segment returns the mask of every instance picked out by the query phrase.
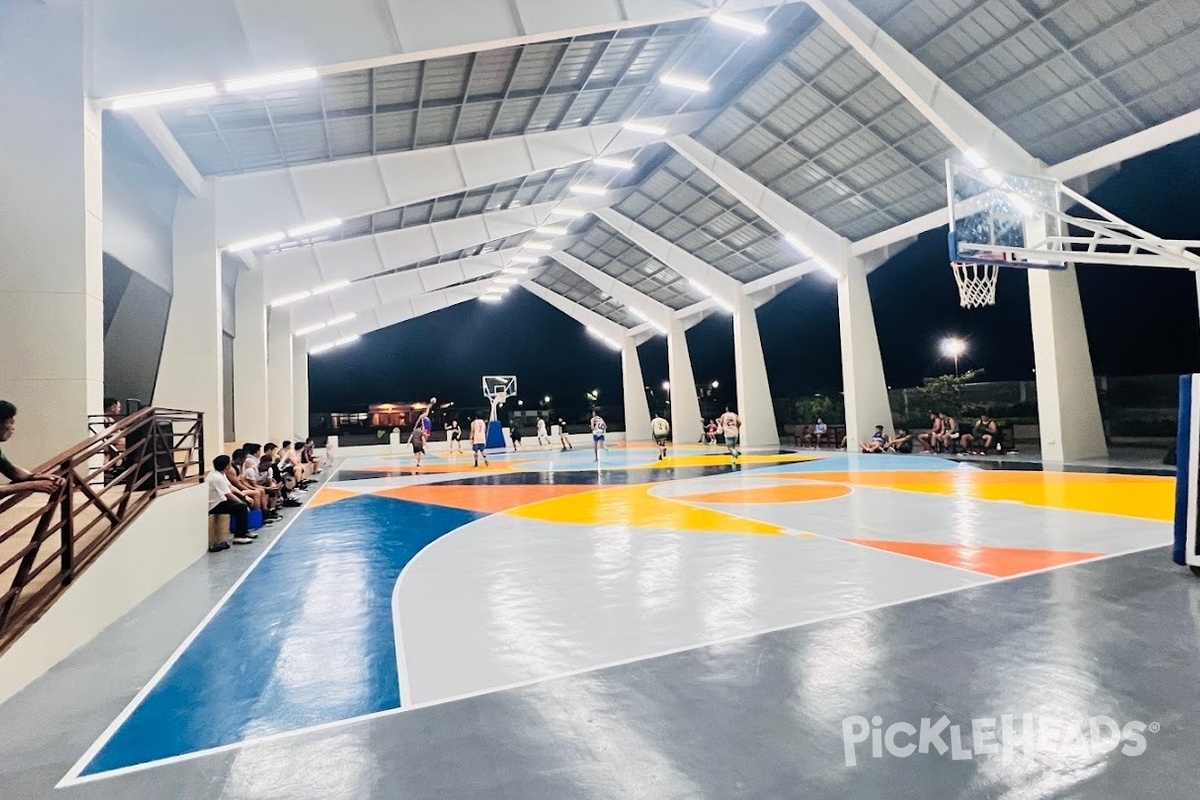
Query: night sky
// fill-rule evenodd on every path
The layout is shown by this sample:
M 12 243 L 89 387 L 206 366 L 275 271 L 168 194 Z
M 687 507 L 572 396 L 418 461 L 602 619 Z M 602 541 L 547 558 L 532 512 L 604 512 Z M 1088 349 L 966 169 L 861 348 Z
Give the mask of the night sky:
M 356 344 L 309 359 L 313 412 L 348 410 L 373 402 L 421 400 L 432 395 L 464 404 L 478 403 L 482 374 L 517 374 L 524 399 L 551 394 L 559 405 L 583 405 L 583 393 L 599 388 L 603 400 L 621 396 L 620 355 L 588 336 L 582 326 L 534 296 L 516 288 L 499 306 L 470 302 L 369 334 Z M 965 337 L 971 346 L 962 368 L 984 368 L 988 381 L 1031 378 L 1033 360 L 1026 276 L 1019 270 L 1002 270 L 994 308 L 961 310 L 947 255 L 945 227 L 928 233 L 870 275 L 869 281 L 888 385 L 917 386 L 923 377 L 945 373 L 950 367 L 937 353 L 937 340 L 950 333 Z M 1094 366 L 1099 374 L 1122 375 L 1200 372 L 1200 331 L 1197 324 L 1197 294 L 1193 274 L 1182 270 L 1079 267 L 1080 283 Z M 779 397 L 836 391 L 842 388 L 836 290 L 833 282 L 814 273 L 757 311 L 773 396 Z M 1130 222 L 1163 237 L 1200 239 L 1200 137 L 1134 159 L 1088 197 Z M 710 317 L 687 333 L 697 382 L 721 381 L 723 392 L 733 393 L 734 367 L 731 318 L 722 315 Z M 657 387 L 667 376 L 665 339 L 659 337 L 639 347 L 647 385 Z

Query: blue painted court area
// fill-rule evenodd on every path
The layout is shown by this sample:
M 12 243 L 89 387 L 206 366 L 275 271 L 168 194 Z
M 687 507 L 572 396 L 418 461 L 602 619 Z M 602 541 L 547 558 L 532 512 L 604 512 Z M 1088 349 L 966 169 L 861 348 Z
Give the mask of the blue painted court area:
M 400 706 L 390 597 L 401 569 L 427 544 L 483 514 L 364 494 L 305 511 L 289 528 L 82 771 L 84 776 Z

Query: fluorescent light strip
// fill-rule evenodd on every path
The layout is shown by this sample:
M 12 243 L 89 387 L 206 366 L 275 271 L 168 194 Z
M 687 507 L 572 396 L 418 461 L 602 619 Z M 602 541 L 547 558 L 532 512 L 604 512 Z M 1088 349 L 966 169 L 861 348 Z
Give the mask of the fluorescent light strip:
M 541 258 L 539 257 L 520 255 L 510 258 L 510 263 L 527 264 L 536 264 L 540 262 Z
M 819 258 L 814 261 L 820 269 L 833 278 L 840 278 L 841 274 L 839 270 L 835 269 L 832 265 Z
M 693 279 L 688 278 L 688 281 L 691 286 L 706 297 L 711 298 L 715 295 L 711 292 L 707 287 Z
M 258 248 L 282 241 L 287 237 L 283 232 L 275 232 L 266 235 L 233 243 L 226 247 L 226 252 L 232 253 L 236 253 Z
M 489 292 L 484 294 L 480 298 L 481 301 L 489 303 L 499 303 L 502 299 L 502 295 Z
M 509 266 L 502 270 L 502 274 L 519 275 L 527 275 L 529 272 L 528 268 L 517 266 Z
M 624 129 L 634 132 L 661 136 L 667 133 L 666 128 L 649 123 L 634 121 L 628 121 L 623 124 Z
M 330 319 L 326 324 L 329 328 L 338 325 L 351 321 L 356 318 L 355 312 Z
M 812 257 L 813 253 L 805 244 L 792 234 L 785 234 L 785 239 L 789 244 L 806 257 Z
M 501 276 L 494 279 L 493 283 L 496 285 L 505 286 L 510 286 L 516 283 L 518 279 L 514 277 Z
M 344 279 L 320 286 L 312 290 L 312 296 L 323 294 L 349 286 L 351 282 L 347 279 Z
M 588 333 L 592 336 L 615 350 L 621 350 L 621 345 L 598 330 L 590 326 L 585 326 Z
M 633 160 L 614 157 L 602 156 L 594 159 L 593 163 L 598 166 L 624 170 L 637 166 Z
M 589 212 L 577 209 L 562 208 L 556 208 L 550 212 L 552 215 L 563 216 L 573 218 L 582 218 L 588 215 Z
M 577 184 L 570 187 L 570 191 L 577 194 L 596 196 L 603 196 L 607 194 L 607 190 L 605 187 L 583 184 Z
M 294 336 L 305 336 L 324 329 L 327 327 L 327 323 L 322 322 L 299 329 L 294 332 Z
M 286 234 L 288 238 L 301 238 L 316 233 L 340 226 L 342 224 L 342 220 L 338 218 L 332 218 L 323 221 L 289 230 Z
M 335 347 L 345 345 L 359 340 L 361 336 L 357 334 L 347 336 L 337 340 L 333 343 Z
M 299 69 L 294 70 L 235 79 L 224 82 L 223 86 L 224 92 L 238 92 L 318 79 L 319 73 L 314 69 Z
M 308 350 L 309 355 L 317 355 L 331 350 L 336 347 L 336 343 L 327 343 L 322 345 L 316 346 Z
M 707 81 L 697 78 L 680 75 L 669 74 L 661 77 L 660 82 L 665 85 L 697 92 L 702 93 L 710 91 L 710 87 Z
M 543 235 L 558 236 L 569 234 L 569 230 L 565 227 L 555 226 L 549 225 L 551 226 L 540 226 L 535 229 L 536 232 Z
M 217 87 L 213 84 L 202 84 L 167 90 L 119 97 L 112 101 L 111 108 L 115 111 L 121 111 L 212 97 L 217 95 Z
M 308 298 L 312 296 L 312 291 L 303 291 L 275 299 L 268 304 L 272 307 L 277 307 L 291 304 Z
M 656 322 L 643 312 L 634 307 L 628 307 L 628 310 L 637 318 L 647 324 L 665 336 L 667 332 L 666 328 Z
M 765 35 L 768 31 L 766 25 L 755 21 L 721 12 L 718 12 L 711 15 L 710 19 L 714 23 L 721 26 L 733 29 L 752 35 L 758 36 Z
M 532 250 L 545 251 L 549 251 L 553 249 L 553 245 L 549 242 L 534 241 L 536 242 L 528 242 L 521 246 Z

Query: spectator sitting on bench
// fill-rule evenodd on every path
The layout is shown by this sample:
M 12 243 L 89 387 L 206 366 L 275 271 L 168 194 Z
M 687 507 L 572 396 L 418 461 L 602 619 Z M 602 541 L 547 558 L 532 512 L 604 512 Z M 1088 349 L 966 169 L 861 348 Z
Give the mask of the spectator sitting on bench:
M 877 453 L 885 453 L 889 445 L 889 438 L 885 432 L 883 425 L 876 425 L 871 438 L 862 444 L 861 449 L 862 453 L 866 454 Z
M 205 476 L 205 482 L 208 488 L 210 515 L 229 515 L 233 521 L 234 544 L 242 545 L 251 543 L 256 536 L 249 531 L 248 516 L 250 505 L 247 497 L 232 486 L 225 474 L 232 462 L 228 456 L 220 455 L 213 459 L 213 469 Z M 226 549 L 215 545 L 214 549 Z
M 11 483 L 0 487 L 0 497 L 35 492 L 49 494 L 58 490 L 63 484 L 63 479 L 55 475 L 32 473 L 11 463 L 0 450 L 0 471 Z M 11 402 L 0 400 L 0 442 L 7 442 L 12 436 L 15 430 L 15 416 L 17 409 Z
M 940 443 L 945 450 L 952 453 L 956 452 L 960 447 L 960 441 L 964 432 L 960 430 L 957 420 L 952 416 L 942 411 L 939 416 L 941 418 L 943 429 L 940 439 Z
M 904 428 L 897 428 L 895 436 L 891 440 L 890 445 L 890 449 L 898 453 L 911 454 L 913 449 L 912 439 L 913 438 L 908 430 Z
M 242 471 L 245 461 L 245 454 L 243 450 L 238 449 L 233 452 L 231 462 L 227 467 L 225 474 L 230 484 L 248 498 L 248 502 L 252 509 L 262 512 L 264 516 L 263 524 L 273 524 L 274 520 L 266 520 L 267 502 L 267 492 L 244 477 Z
M 270 476 L 269 471 L 265 476 L 260 469 L 260 456 L 261 446 L 256 443 L 244 443 L 241 448 L 244 457 L 241 463 L 240 474 L 244 481 L 258 491 L 264 494 L 266 501 L 266 506 L 263 511 L 264 523 L 268 524 L 283 517 L 276 509 L 280 493 Z
M 814 425 L 810 431 L 805 437 L 805 443 L 808 445 L 815 445 L 818 450 L 828 434 L 828 426 L 821 417 L 818 417 Z
M 922 447 L 922 452 L 927 453 L 933 452 L 938 448 L 943 429 L 943 425 L 941 415 L 935 411 L 930 413 L 931 426 L 930 431 L 918 435 L 917 439 Z
M 963 449 L 969 452 L 973 451 L 983 453 L 1002 450 L 1001 436 L 996 422 L 988 414 L 981 414 L 972 427 L 972 433 L 963 435 L 962 440 Z

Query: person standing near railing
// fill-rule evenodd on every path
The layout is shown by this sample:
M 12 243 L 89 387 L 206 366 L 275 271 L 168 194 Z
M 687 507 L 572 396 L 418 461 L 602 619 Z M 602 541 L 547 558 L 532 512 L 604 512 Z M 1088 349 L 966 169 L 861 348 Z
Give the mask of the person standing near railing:
M 32 473 L 11 463 L 0 449 L 0 471 L 11 483 L 0 487 L 0 497 L 31 492 L 53 493 L 63 486 L 63 479 L 58 476 L 47 474 Z M 18 409 L 11 403 L 0 399 L 0 443 L 7 442 L 12 436 L 15 430 L 15 416 Z

